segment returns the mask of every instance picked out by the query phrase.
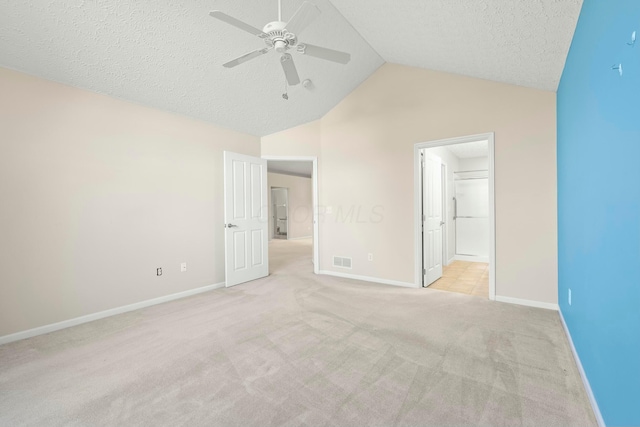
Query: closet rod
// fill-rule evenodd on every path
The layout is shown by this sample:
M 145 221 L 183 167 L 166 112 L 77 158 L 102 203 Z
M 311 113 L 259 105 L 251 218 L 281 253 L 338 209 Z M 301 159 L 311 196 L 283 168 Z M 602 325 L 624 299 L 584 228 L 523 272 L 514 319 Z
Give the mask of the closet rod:
M 460 171 L 456 171 L 453 173 L 459 173 L 476 172 L 488 172 L 488 168 L 487 170 L 474 170 Z
M 455 178 L 454 181 L 469 180 L 487 179 L 489 178 L 487 177 L 477 177 L 475 178 Z

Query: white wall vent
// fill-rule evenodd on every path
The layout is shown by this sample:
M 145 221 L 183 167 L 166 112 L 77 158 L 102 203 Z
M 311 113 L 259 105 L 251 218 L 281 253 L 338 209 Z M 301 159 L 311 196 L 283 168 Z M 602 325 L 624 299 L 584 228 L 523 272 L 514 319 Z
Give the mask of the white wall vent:
M 341 257 L 334 256 L 333 261 L 333 266 L 337 267 L 348 268 L 350 269 L 352 266 L 352 260 L 351 258 Z

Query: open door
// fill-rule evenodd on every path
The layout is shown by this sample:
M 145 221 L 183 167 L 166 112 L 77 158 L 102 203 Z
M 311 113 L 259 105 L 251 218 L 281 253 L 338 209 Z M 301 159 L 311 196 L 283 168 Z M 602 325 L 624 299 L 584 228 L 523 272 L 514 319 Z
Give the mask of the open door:
M 225 251 L 225 263 L 226 283 L 227 287 L 264 277 L 268 275 L 268 212 L 267 189 L 267 161 L 263 159 L 225 151 L 224 155 Z
M 442 229 L 444 224 L 443 217 L 442 190 L 442 162 L 440 158 L 426 151 L 424 152 L 423 175 L 423 259 L 424 277 L 423 286 L 428 286 L 437 280 L 442 277 L 443 270 L 442 261 L 442 244 L 443 238 Z

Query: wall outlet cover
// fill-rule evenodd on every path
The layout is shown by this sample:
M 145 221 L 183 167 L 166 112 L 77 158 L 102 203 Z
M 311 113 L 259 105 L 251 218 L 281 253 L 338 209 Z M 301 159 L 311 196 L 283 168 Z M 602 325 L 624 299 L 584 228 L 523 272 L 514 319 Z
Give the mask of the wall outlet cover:
M 157 272 L 156 270 L 157 276 L 161 276 L 162 274 L 162 268 L 157 268 Z

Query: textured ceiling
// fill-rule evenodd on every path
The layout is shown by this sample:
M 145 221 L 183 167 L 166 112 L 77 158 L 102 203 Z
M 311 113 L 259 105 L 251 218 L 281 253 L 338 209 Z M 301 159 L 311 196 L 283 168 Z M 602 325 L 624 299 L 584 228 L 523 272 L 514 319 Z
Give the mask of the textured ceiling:
M 222 63 L 263 46 L 263 40 L 209 17 L 209 11 L 218 9 L 259 28 L 277 17 L 277 0 L 0 0 L 0 65 L 45 78 L 207 121 L 229 128 L 256 135 L 265 135 L 320 118 L 377 69 L 384 61 L 449 72 L 502 82 L 556 91 L 583 0 L 311 0 L 324 12 L 301 36 L 302 41 L 352 53 L 352 61 L 345 66 L 293 53 L 301 79 L 311 78 L 314 87 L 310 90 L 299 85 L 289 89 L 289 101 L 281 98 L 286 84 L 278 58 L 273 52 L 232 69 L 223 68 Z M 282 0 L 285 21 L 301 5 L 303 0 Z
M 209 17 L 209 11 L 218 9 L 259 28 L 277 17 L 277 0 L 74 0 L 0 0 L 0 65 L 52 80 L 106 94 L 149 106 L 193 117 L 254 135 L 265 135 L 320 118 L 377 69 L 384 62 L 327 0 L 313 0 L 323 13 L 302 34 L 301 39 L 309 43 L 349 52 L 353 55 L 350 64 L 341 65 L 293 53 L 301 79 L 310 78 L 315 86 L 310 91 L 300 85 L 290 88 L 288 102 L 282 98 L 285 82 L 278 56 L 273 52 L 232 69 L 223 68 L 222 63 L 253 50 L 264 47 L 263 40 Z M 301 4 L 303 0 L 283 0 L 283 17 L 286 21 Z
M 583 0 L 332 0 L 334 5 L 386 61 L 401 64 L 437 70 L 556 92 Z

